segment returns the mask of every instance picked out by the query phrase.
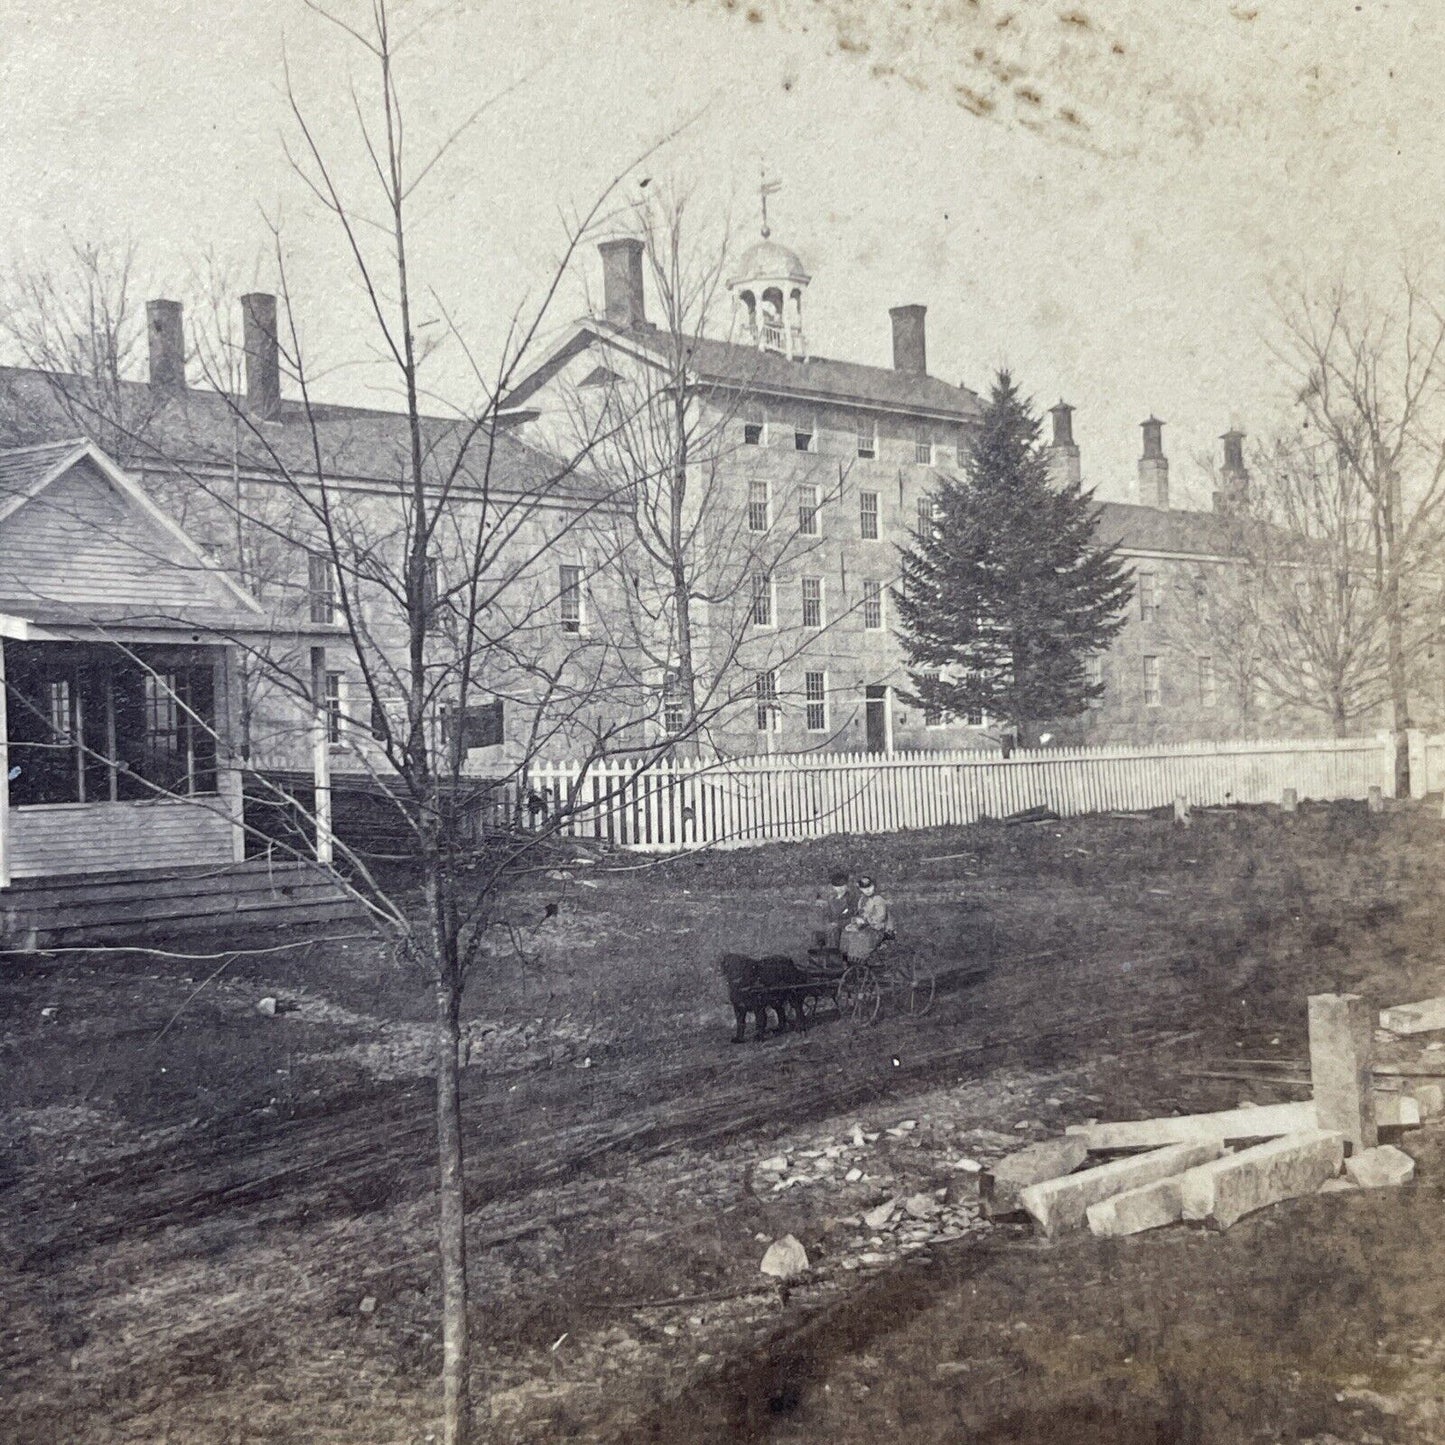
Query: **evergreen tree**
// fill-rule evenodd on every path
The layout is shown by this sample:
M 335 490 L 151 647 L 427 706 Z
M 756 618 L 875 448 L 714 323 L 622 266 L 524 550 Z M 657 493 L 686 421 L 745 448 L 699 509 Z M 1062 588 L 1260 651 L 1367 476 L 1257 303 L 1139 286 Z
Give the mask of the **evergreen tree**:
M 1037 417 L 1004 370 L 994 384 L 982 422 L 967 452 L 963 479 L 947 478 L 937 496 L 933 529 L 918 533 L 902 557 L 902 588 L 897 599 L 915 706 L 965 716 L 984 712 L 1007 723 L 1021 742 L 1032 725 L 1080 714 L 1103 687 L 1086 681 L 1086 660 L 1106 649 L 1123 625 L 1133 581 L 1113 548 L 1096 543 L 1098 508 L 1077 483 L 1061 488 L 1052 482 Z

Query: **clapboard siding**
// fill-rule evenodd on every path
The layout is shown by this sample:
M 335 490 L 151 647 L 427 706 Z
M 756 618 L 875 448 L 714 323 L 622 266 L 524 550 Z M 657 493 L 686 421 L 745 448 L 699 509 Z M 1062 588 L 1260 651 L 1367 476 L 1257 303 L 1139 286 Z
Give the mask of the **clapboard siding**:
M 17 879 L 57 875 L 131 870 L 142 860 L 148 869 L 208 863 L 225 864 L 233 860 L 233 826 L 225 812 L 226 800 L 215 796 L 196 802 L 157 800 L 12 808 L 9 814 L 12 877 Z
M 211 578 L 183 560 L 176 542 L 126 498 L 122 498 L 89 462 L 82 461 L 0 525 L 0 578 L 19 582 L 22 594 L 73 605 L 136 606 L 178 612 L 186 608 L 213 607 L 218 603 Z M 0 581 L 0 594 L 11 585 Z

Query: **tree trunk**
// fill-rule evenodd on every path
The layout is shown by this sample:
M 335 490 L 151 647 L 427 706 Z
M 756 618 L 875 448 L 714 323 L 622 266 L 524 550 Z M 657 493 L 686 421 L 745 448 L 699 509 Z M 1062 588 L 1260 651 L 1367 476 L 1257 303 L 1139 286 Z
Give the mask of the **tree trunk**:
M 468 1316 L 463 1151 L 460 1107 L 460 987 L 454 970 L 440 960 L 436 992 L 436 1051 L 439 1251 L 441 1260 L 444 1412 L 444 1445 L 472 1445 L 470 1384 L 471 1355 Z
M 1403 614 L 1400 578 L 1401 564 L 1399 536 L 1402 503 L 1398 468 L 1389 473 L 1389 507 L 1383 518 L 1386 575 L 1385 596 L 1387 615 L 1387 663 L 1396 761 L 1395 768 L 1395 796 L 1402 799 L 1410 796 L 1408 733 L 1410 725 Z

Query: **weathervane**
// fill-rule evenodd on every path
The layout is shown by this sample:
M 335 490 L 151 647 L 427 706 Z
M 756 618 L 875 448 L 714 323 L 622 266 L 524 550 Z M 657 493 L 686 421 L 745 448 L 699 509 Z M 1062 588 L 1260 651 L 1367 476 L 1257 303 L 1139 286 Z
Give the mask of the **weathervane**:
M 760 195 L 762 222 L 761 232 L 763 239 L 769 239 L 771 232 L 768 224 L 767 201 L 768 196 L 776 193 L 781 187 L 781 179 L 768 180 L 765 161 L 760 168 Z

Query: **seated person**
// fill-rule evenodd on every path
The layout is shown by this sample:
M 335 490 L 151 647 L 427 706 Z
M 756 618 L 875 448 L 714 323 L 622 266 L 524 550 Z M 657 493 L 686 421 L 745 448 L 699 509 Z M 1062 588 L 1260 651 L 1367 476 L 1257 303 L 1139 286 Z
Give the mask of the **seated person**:
M 843 928 L 840 939 L 842 951 L 850 963 L 864 962 L 871 957 L 885 940 L 895 935 L 887 900 L 877 891 L 872 877 L 862 876 L 858 880 L 859 898 L 856 912 Z
M 854 912 L 854 901 L 850 894 L 848 874 L 841 870 L 834 870 L 829 877 L 829 892 L 820 903 L 820 920 L 823 926 L 814 932 L 813 945 L 809 952 L 810 963 L 815 967 L 828 971 L 840 970 L 844 961 L 841 949 L 841 935 Z

